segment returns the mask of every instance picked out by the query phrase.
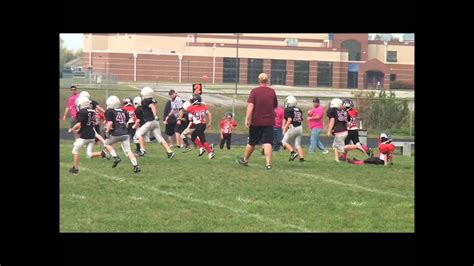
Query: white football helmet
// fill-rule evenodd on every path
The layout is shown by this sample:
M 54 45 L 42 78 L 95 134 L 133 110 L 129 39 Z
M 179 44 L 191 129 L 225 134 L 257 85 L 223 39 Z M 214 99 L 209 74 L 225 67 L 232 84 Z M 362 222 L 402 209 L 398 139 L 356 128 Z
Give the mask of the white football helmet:
M 108 109 L 110 108 L 115 109 L 119 109 L 121 105 L 120 99 L 117 96 L 113 95 L 111 96 L 109 96 L 106 101 L 106 105 Z
M 91 107 L 90 106 L 91 101 L 88 98 L 84 97 L 78 97 L 76 100 L 76 108 L 77 106 L 79 110 L 80 109 Z
M 392 141 L 392 137 L 390 133 L 388 132 L 384 132 L 383 134 L 382 132 L 379 138 L 381 143 L 386 144 L 391 143 Z
M 183 107 L 184 111 L 188 111 L 186 110 L 191 106 L 191 102 L 187 101 L 184 103 L 183 102 Z
M 133 103 L 137 108 L 137 106 L 141 106 L 142 98 L 139 96 L 138 96 L 133 99 Z
M 290 95 L 288 96 L 287 96 L 284 102 L 284 104 L 285 108 L 290 107 L 296 107 L 297 105 L 297 101 L 295 97 L 291 95 Z
M 339 98 L 335 98 L 331 100 L 330 104 L 330 108 L 337 108 L 341 107 L 343 103 L 341 99 Z
M 124 98 L 122 102 L 124 106 L 131 105 L 133 105 L 133 99 L 129 97 L 125 97 L 127 98 Z
M 144 87 L 141 91 L 141 96 L 144 98 L 151 98 L 153 96 L 153 92 L 154 92 L 152 88 L 148 87 Z
M 90 94 L 86 91 L 82 91 L 81 93 L 80 91 L 79 97 L 85 97 L 89 99 L 90 99 Z

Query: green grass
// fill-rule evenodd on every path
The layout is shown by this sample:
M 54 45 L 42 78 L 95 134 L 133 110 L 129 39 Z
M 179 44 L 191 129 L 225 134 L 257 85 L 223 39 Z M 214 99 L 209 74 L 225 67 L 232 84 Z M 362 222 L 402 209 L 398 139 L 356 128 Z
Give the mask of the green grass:
M 385 167 L 372 165 L 359 166 L 333 162 L 333 153 L 306 156 L 307 162 L 303 165 L 296 161 L 288 162 L 288 152 L 274 153 L 273 170 L 264 170 L 264 158 L 256 151 L 252 156 L 248 167 L 237 165 L 234 161 L 235 155 L 243 155 L 243 146 L 233 146 L 230 151 L 217 149 L 215 159 L 209 160 L 206 156 L 197 157 L 196 150 L 184 154 L 178 151 L 175 159 L 167 160 L 163 148 L 154 143 L 147 143 L 147 157 L 138 157 L 143 172 L 134 174 L 130 163 L 119 149 L 122 161 L 117 168 L 111 168 L 111 161 L 98 158 L 91 160 L 85 158 L 85 149 L 81 150 L 80 171 L 78 176 L 69 175 L 68 170 L 72 165 L 72 141 L 61 140 L 60 145 L 60 232 L 299 232 L 303 231 L 318 232 L 414 232 L 414 157 L 395 156 L 395 165 Z M 360 159 L 365 157 L 359 152 L 353 151 L 349 154 Z

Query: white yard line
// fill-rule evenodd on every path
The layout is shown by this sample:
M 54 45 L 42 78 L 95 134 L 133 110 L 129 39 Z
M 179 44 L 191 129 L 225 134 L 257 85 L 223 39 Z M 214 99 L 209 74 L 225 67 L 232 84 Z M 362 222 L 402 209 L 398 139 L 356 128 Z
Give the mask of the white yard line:
M 305 232 L 316 232 L 307 228 L 291 224 L 282 223 L 281 221 L 263 216 L 259 214 L 254 214 L 249 212 L 245 210 L 237 209 L 221 204 L 221 203 L 209 200 L 204 200 L 181 195 L 177 193 L 158 189 L 154 187 L 150 186 L 143 186 L 127 182 L 129 184 L 142 189 L 151 190 L 157 192 L 161 194 L 178 198 L 182 200 L 198 203 L 204 204 L 212 207 L 216 207 L 226 209 L 240 215 L 254 218 L 260 221 L 273 224 L 278 226 L 290 228 Z M 88 168 L 81 166 L 79 170 L 84 170 L 92 173 L 98 176 L 100 176 L 116 181 L 120 183 L 126 182 L 127 181 L 123 178 L 96 173 L 96 172 Z M 61 166 L 65 166 L 65 164 L 60 163 Z
M 344 186 L 366 191 L 374 193 L 389 195 L 404 198 L 408 198 L 412 199 L 415 197 L 400 194 L 396 193 L 383 191 L 369 188 L 354 184 L 346 183 L 332 179 L 326 178 L 313 174 L 301 173 L 292 171 L 282 170 L 289 173 L 290 174 L 295 174 L 297 175 L 310 177 L 319 180 L 336 185 Z

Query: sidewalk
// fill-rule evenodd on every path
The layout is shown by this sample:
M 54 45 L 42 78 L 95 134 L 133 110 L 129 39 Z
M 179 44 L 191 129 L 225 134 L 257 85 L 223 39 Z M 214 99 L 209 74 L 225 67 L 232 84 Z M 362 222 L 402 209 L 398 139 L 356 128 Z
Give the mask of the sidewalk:
M 286 96 L 290 94 L 296 96 L 300 96 L 328 98 L 333 98 L 337 97 L 344 98 L 350 98 L 354 96 L 354 93 L 368 91 L 366 92 L 374 91 L 378 94 L 378 90 L 350 89 L 319 88 L 302 87 L 298 87 L 278 85 L 271 85 L 269 86 L 275 89 L 278 96 Z M 139 89 L 145 86 L 149 86 L 158 92 L 166 92 L 173 89 L 179 93 L 189 93 L 192 89 L 192 83 L 124 83 L 126 82 L 118 84 L 127 85 Z M 234 94 L 235 90 L 235 84 L 226 84 L 213 85 L 211 84 L 204 84 L 204 93 Z M 249 95 L 251 90 L 259 85 L 254 84 L 252 85 L 240 85 L 239 83 L 237 90 L 237 95 Z M 414 90 L 393 90 L 398 98 L 414 99 Z

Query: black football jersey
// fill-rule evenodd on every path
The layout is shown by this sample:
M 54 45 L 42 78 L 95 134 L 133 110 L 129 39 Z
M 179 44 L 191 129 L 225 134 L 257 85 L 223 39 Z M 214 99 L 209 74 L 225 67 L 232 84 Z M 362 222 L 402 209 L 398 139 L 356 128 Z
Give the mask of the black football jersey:
M 150 107 L 151 104 L 155 104 L 158 102 L 152 98 L 147 98 L 142 100 L 142 104 L 143 118 L 144 121 L 143 124 L 149 121 L 154 121 L 155 119 L 152 111 Z
M 330 108 L 327 112 L 327 116 L 330 118 L 335 118 L 335 123 L 333 129 L 335 133 L 340 132 L 347 131 L 347 122 L 348 118 L 347 111 L 343 110 L 339 110 L 338 108 Z
M 114 109 L 108 108 L 105 113 L 105 117 L 107 122 L 111 121 L 113 122 L 111 134 L 113 136 L 117 136 L 128 135 L 127 123 L 129 118 L 128 113 L 125 111 L 121 109 Z
M 300 108 L 296 107 L 287 107 L 289 108 L 285 108 L 284 117 L 285 119 L 292 118 L 292 120 L 291 124 L 295 127 L 300 126 L 303 120 L 302 110 Z
M 77 115 L 77 121 L 81 123 L 81 127 L 79 132 L 80 136 L 80 138 L 85 139 L 93 139 L 95 138 L 95 134 L 94 127 L 96 124 L 96 111 L 92 109 L 88 109 L 84 108 L 80 109 Z

